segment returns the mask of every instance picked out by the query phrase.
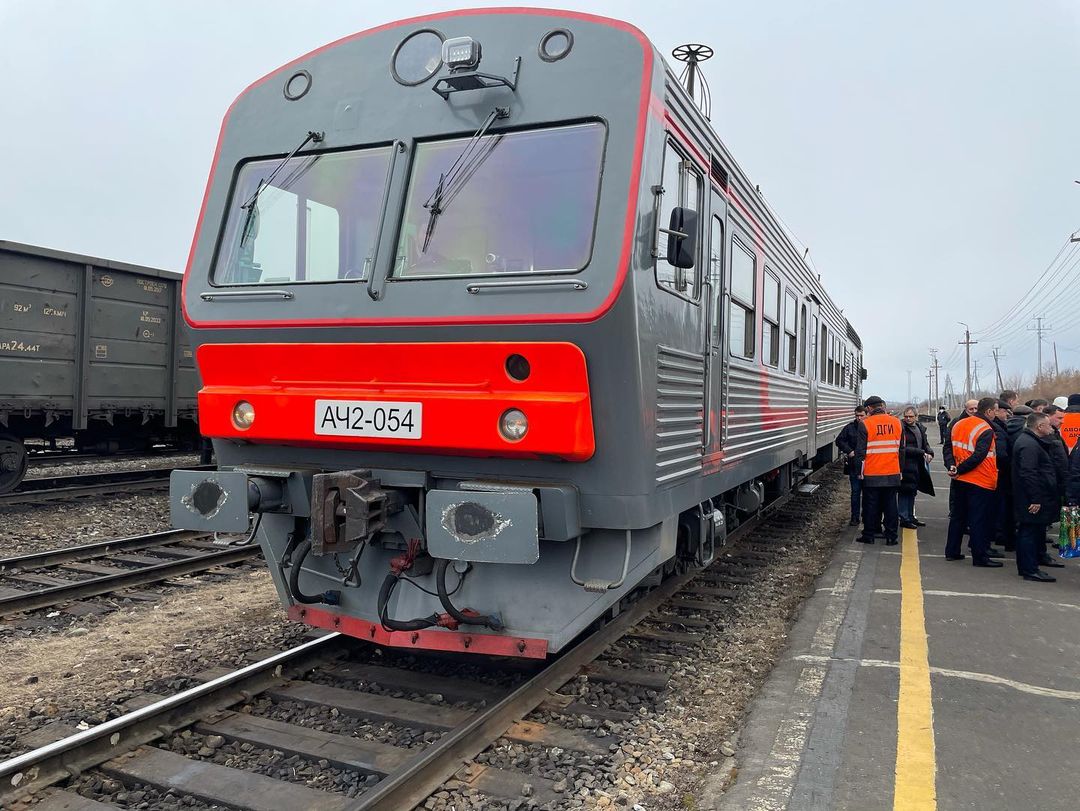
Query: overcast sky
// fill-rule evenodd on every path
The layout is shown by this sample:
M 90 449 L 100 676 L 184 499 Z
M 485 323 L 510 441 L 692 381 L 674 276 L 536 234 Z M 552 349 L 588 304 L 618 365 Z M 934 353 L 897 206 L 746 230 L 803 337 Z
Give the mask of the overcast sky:
M 1052 362 L 1051 341 L 1057 341 L 1061 366 L 1080 366 L 1080 315 L 1075 307 L 1080 245 L 1067 243 L 1080 220 L 1080 73 L 1080 0 L 970 0 L 894 3 L 841 0 L 741 3 L 626 1 L 539 3 L 622 18 L 640 27 L 666 55 L 684 41 L 703 41 L 717 51 L 704 70 L 713 92 L 713 126 L 785 222 L 805 245 L 827 288 L 865 340 L 868 389 L 895 402 L 907 398 L 909 368 L 914 392 L 925 397 L 929 347 L 936 347 L 959 391 L 963 388 L 962 320 L 970 325 L 980 343 L 972 348 L 981 383 L 993 384 L 992 346 L 1001 346 L 1005 377 L 1034 374 L 1036 346 L 1031 315 L 1049 315 L 1044 362 Z M 333 39 L 398 18 L 481 3 L 236 0 L 225 2 L 0 0 L 0 68 L 2 72 L 0 238 L 182 271 L 222 116 L 236 95 L 256 78 Z

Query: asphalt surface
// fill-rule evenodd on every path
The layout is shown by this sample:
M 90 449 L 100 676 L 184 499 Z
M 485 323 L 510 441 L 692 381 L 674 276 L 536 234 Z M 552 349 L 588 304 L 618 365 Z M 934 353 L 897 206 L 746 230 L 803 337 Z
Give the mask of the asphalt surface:
M 915 511 L 928 526 L 905 534 L 909 577 L 901 579 L 904 546 L 855 544 L 856 529 L 852 527 L 793 630 L 788 651 L 763 688 L 740 735 L 736 755 L 738 770 L 734 785 L 723 792 L 721 775 L 708 782 L 697 803 L 700 809 L 738 810 L 939 808 L 944 809 L 1076 809 L 1080 767 L 1080 561 L 1066 561 L 1066 569 L 1047 569 L 1059 582 L 1046 584 L 1021 580 L 1010 557 L 1000 569 L 974 568 L 970 559 L 948 563 L 943 556 L 947 523 L 948 478 L 942 469 L 939 453 L 932 466 L 937 498 L 918 495 Z M 927 683 L 926 714 L 918 715 L 920 678 Z M 907 627 L 901 636 L 901 607 L 907 599 Z M 909 687 L 901 699 L 901 672 Z

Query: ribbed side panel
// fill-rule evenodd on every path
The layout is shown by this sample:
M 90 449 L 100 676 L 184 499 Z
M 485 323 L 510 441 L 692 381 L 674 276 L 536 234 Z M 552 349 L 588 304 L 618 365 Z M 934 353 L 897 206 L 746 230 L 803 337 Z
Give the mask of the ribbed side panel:
M 662 485 L 697 473 L 701 470 L 704 423 L 705 366 L 702 356 L 660 346 L 657 356 L 656 479 Z
M 855 392 L 848 390 L 838 390 L 823 386 L 819 388 L 817 399 L 817 409 L 816 432 L 819 437 L 838 432 L 845 424 L 853 419 L 853 411 L 857 398 Z
M 724 459 L 729 462 L 757 453 L 794 444 L 804 447 L 809 425 L 809 383 L 759 369 L 744 369 L 733 364 L 729 367 L 727 383 L 726 437 L 724 443 Z

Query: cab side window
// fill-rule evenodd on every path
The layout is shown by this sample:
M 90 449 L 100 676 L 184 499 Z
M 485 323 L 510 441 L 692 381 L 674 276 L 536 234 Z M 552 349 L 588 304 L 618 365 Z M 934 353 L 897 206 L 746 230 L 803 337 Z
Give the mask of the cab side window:
M 696 301 L 699 293 L 699 275 L 701 271 L 701 244 L 700 233 L 702 225 L 700 219 L 704 189 L 703 176 L 689 160 L 670 141 L 666 144 L 661 184 L 663 190 L 657 210 L 658 214 L 656 244 L 656 282 L 663 288 Z M 658 229 L 668 229 L 673 209 L 679 206 L 690 209 L 698 214 L 698 249 L 694 268 L 677 269 L 666 261 L 668 242 L 675 238 Z M 682 276 L 685 286 L 681 290 L 677 280 Z

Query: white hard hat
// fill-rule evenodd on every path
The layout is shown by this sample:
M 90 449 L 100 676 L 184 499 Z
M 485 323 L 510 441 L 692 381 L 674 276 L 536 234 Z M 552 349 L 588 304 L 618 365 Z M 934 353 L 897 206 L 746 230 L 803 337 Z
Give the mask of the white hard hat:
M 1066 409 L 1068 406 L 1068 398 L 1065 396 L 1057 396 L 1053 401 L 1054 405 L 1061 409 Z

